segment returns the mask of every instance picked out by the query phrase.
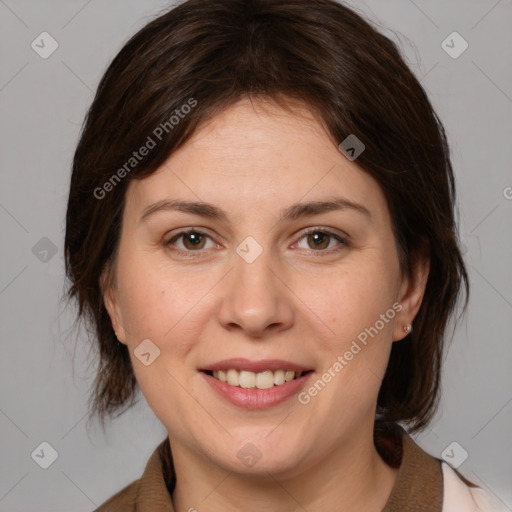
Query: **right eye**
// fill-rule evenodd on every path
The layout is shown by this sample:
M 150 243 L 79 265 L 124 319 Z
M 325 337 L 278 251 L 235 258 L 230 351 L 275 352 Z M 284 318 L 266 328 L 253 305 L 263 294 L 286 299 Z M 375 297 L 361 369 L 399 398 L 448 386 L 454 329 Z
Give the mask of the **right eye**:
M 185 230 L 178 233 L 170 239 L 165 242 L 165 246 L 180 252 L 197 252 L 206 249 L 211 248 L 215 245 L 209 236 L 202 232 L 194 229 Z M 206 246 L 209 239 L 212 245 Z M 176 249 L 172 247 L 176 245 Z

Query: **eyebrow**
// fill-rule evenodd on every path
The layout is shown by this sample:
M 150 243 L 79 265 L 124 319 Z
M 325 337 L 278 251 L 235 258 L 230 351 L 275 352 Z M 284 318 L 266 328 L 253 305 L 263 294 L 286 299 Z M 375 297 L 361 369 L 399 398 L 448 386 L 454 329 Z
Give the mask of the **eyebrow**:
M 333 198 L 327 200 L 296 203 L 282 210 L 281 211 L 279 221 L 289 221 L 333 211 L 354 211 L 363 215 L 371 219 L 371 213 L 365 206 L 343 198 Z M 207 218 L 221 221 L 227 223 L 228 217 L 225 211 L 218 207 L 212 204 L 199 201 L 195 202 L 179 200 L 169 200 L 165 199 L 154 203 L 145 208 L 140 218 L 140 222 L 145 221 L 154 214 L 161 211 L 180 211 L 193 214 Z

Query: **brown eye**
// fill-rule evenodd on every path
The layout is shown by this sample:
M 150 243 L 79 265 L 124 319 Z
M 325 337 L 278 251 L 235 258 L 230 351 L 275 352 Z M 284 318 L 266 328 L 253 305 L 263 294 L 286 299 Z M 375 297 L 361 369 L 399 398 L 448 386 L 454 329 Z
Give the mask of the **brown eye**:
M 348 245 L 345 239 L 338 235 L 329 231 L 317 229 L 313 229 L 303 235 L 297 244 L 299 248 L 312 250 L 318 252 L 331 252 L 330 250 L 342 249 Z
M 205 242 L 205 238 L 202 234 L 195 232 L 190 232 L 182 235 L 183 240 L 183 244 L 185 248 L 191 250 L 200 249 L 204 248 Z
M 175 236 L 170 239 L 165 245 L 168 246 L 175 246 L 178 250 L 194 252 L 207 248 L 206 245 L 210 237 L 203 233 L 196 231 L 185 231 L 179 233 Z
M 307 235 L 307 239 L 309 247 L 315 249 L 324 249 L 328 247 L 330 239 L 330 235 L 321 232 L 317 232 L 312 234 Z

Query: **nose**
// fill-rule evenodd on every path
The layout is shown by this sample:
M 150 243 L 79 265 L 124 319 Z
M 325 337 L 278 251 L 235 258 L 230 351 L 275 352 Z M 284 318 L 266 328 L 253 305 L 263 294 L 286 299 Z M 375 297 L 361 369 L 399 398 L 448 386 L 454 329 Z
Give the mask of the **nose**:
M 265 251 L 254 261 L 249 263 L 237 255 L 233 256 L 235 268 L 228 274 L 222 288 L 222 300 L 219 312 L 219 321 L 224 328 L 231 331 L 237 330 L 253 338 L 262 338 L 270 332 L 278 332 L 290 328 L 294 321 L 293 294 L 286 284 L 286 278 L 283 274 L 281 266 L 272 261 L 269 252 Z

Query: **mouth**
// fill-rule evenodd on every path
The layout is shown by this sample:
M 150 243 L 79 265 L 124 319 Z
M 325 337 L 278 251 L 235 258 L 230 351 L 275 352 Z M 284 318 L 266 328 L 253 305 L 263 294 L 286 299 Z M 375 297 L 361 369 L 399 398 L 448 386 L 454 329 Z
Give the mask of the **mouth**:
M 213 371 L 209 370 L 203 371 L 207 374 L 221 382 L 226 383 L 230 386 L 246 389 L 257 389 L 261 390 L 273 388 L 275 386 L 280 386 L 295 380 L 312 371 L 298 371 L 279 369 L 274 371 L 270 370 L 266 370 L 258 373 L 246 370 L 239 371 L 233 368 Z
M 200 370 L 208 383 L 216 392 L 236 406 L 248 409 L 261 409 L 276 405 L 296 394 L 304 387 L 309 377 L 315 371 L 304 366 L 281 360 L 251 361 L 244 359 L 232 359 L 213 364 Z

